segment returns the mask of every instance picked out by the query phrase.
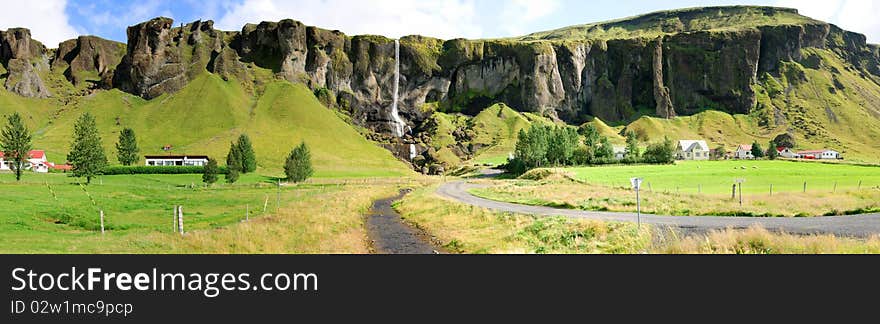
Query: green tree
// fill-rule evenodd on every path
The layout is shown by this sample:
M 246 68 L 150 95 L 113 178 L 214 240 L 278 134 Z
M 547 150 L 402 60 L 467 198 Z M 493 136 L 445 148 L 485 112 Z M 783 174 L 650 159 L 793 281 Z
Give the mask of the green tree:
M 257 167 L 257 162 L 255 153 L 253 149 L 252 143 L 247 134 L 241 134 L 238 139 L 237 143 L 235 146 L 239 154 L 238 158 L 241 163 L 241 173 L 251 173 L 256 171 Z
M 675 145 L 669 138 L 665 138 L 663 142 L 655 143 L 648 146 L 643 155 L 643 161 L 647 163 L 662 164 L 669 164 L 674 162 L 674 157 Z
M 522 129 L 519 133 L 514 155 L 522 164 L 525 170 L 547 165 L 548 139 L 548 132 L 549 126 L 538 125 L 536 124 L 530 127 L 528 131 Z
M 120 133 L 118 141 L 116 145 L 118 161 L 123 165 L 128 166 L 132 165 L 138 162 L 139 158 L 139 149 L 137 143 L 135 132 L 130 128 L 125 128 Z
M 756 141 L 752 144 L 752 148 L 751 150 L 752 154 L 756 159 L 763 158 L 764 156 L 764 152 L 762 148 L 759 143 Z
M 580 140 L 578 133 L 574 128 L 566 126 L 560 126 L 558 127 L 548 128 L 547 156 L 546 160 L 551 162 L 556 165 L 569 165 L 573 164 L 575 151 L 578 147 Z
M 85 177 L 89 185 L 92 178 L 100 174 L 103 168 L 107 166 L 108 162 L 102 146 L 102 141 L 98 131 L 95 119 L 90 113 L 86 112 L 78 118 L 74 126 L 74 139 L 69 153 L 67 159 L 72 165 L 72 176 L 77 177 Z
M 597 148 L 595 152 L 595 159 L 594 163 L 611 163 L 614 158 L 614 153 L 613 146 L 610 142 L 608 138 L 603 136 L 600 140 L 600 144 Z
M 285 162 L 284 169 L 287 180 L 296 183 L 303 182 L 313 175 L 313 170 L 311 160 L 310 151 L 307 145 L 303 142 L 291 151 Z
M 227 172 L 225 177 L 227 183 L 233 183 L 237 182 L 240 176 L 241 172 L 241 163 L 239 160 L 239 156 L 236 152 L 236 148 L 234 142 L 231 146 L 229 154 L 227 156 Z
M 779 157 L 779 152 L 777 151 L 777 147 L 778 145 L 772 140 L 771 140 L 768 145 L 767 158 L 771 160 L 775 160 Z
M 626 134 L 626 146 L 625 157 L 627 161 L 635 163 L 639 161 L 641 156 L 638 139 L 635 132 L 629 130 Z
M 202 177 L 203 182 L 209 185 L 215 184 L 218 180 L 219 169 L 217 161 L 215 159 L 211 158 L 205 166 Z
M 30 132 L 17 112 L 7 118 L 8 124 L 2 129 L 2 138 L 0 138 L 0 147 L 4 155 L 4 159 L 14 173 L 17 181 L 20 181 L 23 171 L 28 163 L 29 152 L 32 148 Z

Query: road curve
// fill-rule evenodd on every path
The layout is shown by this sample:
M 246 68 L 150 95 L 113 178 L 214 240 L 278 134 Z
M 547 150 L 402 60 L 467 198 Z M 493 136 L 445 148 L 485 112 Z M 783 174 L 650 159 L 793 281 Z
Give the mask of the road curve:
M 714 229 L 735 228 L 747 228 L 753 225 L 759 225 L 771 231 L 779 231 L 796 234 L 833 234 L 839 236 L 867 238 L 880 233 L 880 213 L 859 215 L 824 217 L 791 218 L 775 217 L 771 218 L 759 217 L 678 216 L 642 215 L 640 220 L 644 223 L 674 228 L 679 228 L 685 231 L 704 232 Z M 443 184 L 436 190 L 440 196 L 462 203 L 489 209 L 495 211 L 542 216 L 561 216 L 571 218 L 626 222 L 636 222 L 636 213 L 601 212 L 565 209 L 537 206 L 532 206 L 496 201 L 477 197 L 469 193 L 469 189 L 482 187 L 480 185 L 467 183 L 466 181 L 456 181 Z

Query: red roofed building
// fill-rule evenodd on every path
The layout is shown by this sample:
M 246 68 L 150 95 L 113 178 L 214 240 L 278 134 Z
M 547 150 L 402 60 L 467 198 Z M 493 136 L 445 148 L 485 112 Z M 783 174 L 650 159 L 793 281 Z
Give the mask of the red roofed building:
M 841 156 L 839 152 L 832 150 L 824 149 L 826 150 L 813 150 L 803 151 L 797 152 L 798 157 L 802 159 L 816 159 L 814 160 L 823 159 L 841 159 Z
M 39 173 L 47 173 L 49 169 L 48 160 L 47 162 L 45 151 L 41 150 L 33 150 L 28 153 L 28 160 L 29 164 L 25 165 L 25 170 L 29 169 Z M 5 171 L 11 170 L 12 163 L 5 160 L 5 154 L 2 152 L 0 152 L 0 170 Z

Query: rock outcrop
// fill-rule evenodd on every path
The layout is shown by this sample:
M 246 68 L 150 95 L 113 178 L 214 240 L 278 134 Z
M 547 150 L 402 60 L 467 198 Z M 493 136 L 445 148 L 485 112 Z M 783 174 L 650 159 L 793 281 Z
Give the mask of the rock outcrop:
M 0 31 L 0 62 L 6 71 L 6 80 L 5 85 L 6 89 L 25 97 L 45 98 L 51 95 L 40 74 L 49 71 L 49 60 L 45 46 L 31 38 L 30 30 L 22 28 L 14 28 L 6 31 Z
M 51 66 L 53 71 L 61 71 L 67 79 L 75 85 L 80 85 L 87 82 L 91 82 L 101 88 L 107 89 L 112 87 L 113 74 L 126 52 L 125 44 L 120 43 L 92 36 L 82 36 L 76 39 L 68 40 L 61 43 L 55 53 Z

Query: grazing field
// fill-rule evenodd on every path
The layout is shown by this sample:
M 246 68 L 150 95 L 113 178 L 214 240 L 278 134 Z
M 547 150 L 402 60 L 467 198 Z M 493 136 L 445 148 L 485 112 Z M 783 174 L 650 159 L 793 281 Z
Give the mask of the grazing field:
M 815 192 L 833 192 L 836 184 L 839 191 L 858 189 L 861 181 L 861 189 L 876 188 L 880 187 L 880 167 L 863 166 L 840 164 L 828 164 L 812 162 L 772 161 L 731 161 L 696 161 L 678 162 L 673 165 L 647 165 L 571 168 L 564 171 L 573 173 L 575 178 L 594 184 L 609 186 L 629 186 L 630 178 L 641 177 L 645 182 L 645 190 L 652 190 L 656 192 L 723 194 L 730 194 L 735 179 L 745 179 L 743 186 L 743 194 L 769 194 L 772 184 L 774 193 L 787 192 L 803 192 L 805 181 L 808 193 Z
M 434 194 L 436 187 L 428 187 L 415 191 L 395 207 L 407 220 L 416 224 L 443 242 L 447 250 L 456 253 L 562 253 L 566 254 L 599 253 L 633 254 L 637 253 L 676 254 L 808 254 L 825 253 L 848 254 L 880 253 L 880 236 L 863 240 L 837 237 L 830 235 L 811 235 L 803 236 L 780 233 L 773 233 L 758 227 L 741 230 L 728 229 L 690 236 L 681 236 L 675 232 L 643 225 L 639 231 L 634 224 L 568 219 L 560 217 L 538 217 L 495 212 L 446 200 Z
M 26 173 L 22 183 L 16 183 L 10 173 L 0 173 L 0 191 L 5 196 L 0 205 L 0 242 L 0 253 L 366 253 L 367 246 L 362 217 L 373 199 L 391 195 L 411 179 L 317 179 L 303 184 L 278 186 L 275 178 L 258 175 L 245 175 L 236 185 L 218 184 L 208 189 L 202 185 L 200 175 L 136 175 L 99 177 L 90 186 L 79 186 L 78 180 L 61 174 L 42 175 Z M 174 233 L 172 208 L 176 205 L 183 205 L 185 236 Z M 100 234 L 99 209 L 105 211 L 105 235 Z M 248 210 L 251 221 L 242 223 Z

